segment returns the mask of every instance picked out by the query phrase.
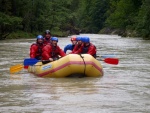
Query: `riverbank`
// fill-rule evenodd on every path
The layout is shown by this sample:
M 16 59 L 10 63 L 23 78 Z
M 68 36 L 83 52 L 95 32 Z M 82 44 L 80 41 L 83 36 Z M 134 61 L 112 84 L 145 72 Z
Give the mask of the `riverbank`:
M 142 36 L 143 35 L 138 32 L 134 30 L 132 30 L 126 29 L 128 30 L 120 29 L 108 28 L 104 28 L 98 32 L 100 33 L 98 34 L 106 34 L 110 35 L 108 34 L 113 35 L 117 35 L 123 37 L 132 37 L 133 38 L 134 37 L 139 38 L 137 37 L 141 37 L 145 40 L 149 40 L 150 39 L 149 36 L 144 35 Z
M 107 34 L 114 35 L 118 35 L 122 37 L 140 37 L 138 33 L 136 31 L 130 30 L 117 29 L 109 28 L 104 28 L 98 32 L 101 34 Z
M 100 30 L 98 34 L 104 34 L 113 35 L 117 35 L 123 37 L 137 37 L 135 38 L 139 37 L 142 37 L 142 36 L 139 35 L 136 31 L 130 30 L 117 29 L 109 28 L 102 28 L 104 29 Z M 5 39 L 16 39 L 27 38 L 25 39 L 29 38 L 33 38 L 40 34 L 43 35 L 43 32 L 36 32 L 32 33 L 21 31 L 16 31 L 18 32 L 13 32 L 8 35 Z M 64 32 L 60 31 L 51 31 L 52 35 L 53 36 L 62 37 L 66 37 L 70 35 L 79 35 L 79 30 L 78 32 L 74 30 L 75 31 L 71 30 L 72 31 L 71 33 L 68 29 L 68 31 L 62 31 Z M 142 38 L 145 40 L 149 40 L 149 38 L 144 37 Z M 0 40 L 4 40 L 3 38 L 1 39 L 0 37 Z
M 8 35 L 5 39 L 18 39 L 24 38 L 28 39 L 29 38 L 33 38 L 40 34 L 43 35 L 43 33 L 41 32 L 36 32 L 32 33 L 21 31 L 16 31 L 18 32 L 13 32 Z M 52 32 L 54 31 L 50 32 L 52 33 L 52 36 L 63 37 L 69 36 L 68 35 L 68 33 L 66 32 L 56 31 Z M 1 39 L 0 37 L 0 40 L 5 40 L 3 39 Z

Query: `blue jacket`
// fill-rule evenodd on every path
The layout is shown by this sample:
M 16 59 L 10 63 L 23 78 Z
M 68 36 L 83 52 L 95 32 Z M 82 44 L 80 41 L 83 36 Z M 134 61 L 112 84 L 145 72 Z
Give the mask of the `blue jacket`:
M 72 51 L 75 45 L 71 44 L 69 44 L 65 46 L 64 49 L 65 54 L 67 51 L 67 50 L 71 50 Z

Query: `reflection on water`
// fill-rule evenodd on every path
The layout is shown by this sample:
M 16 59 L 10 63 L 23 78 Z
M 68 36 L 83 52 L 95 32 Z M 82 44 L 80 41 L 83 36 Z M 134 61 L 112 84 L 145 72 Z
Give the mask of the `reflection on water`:
M 18 73 L 14 74 L 9 74 L 9 70 L 10 66 L 18 64 L 23 63 L 23 59 L 29 57 L 29 46 L 36 40 L 30 39 L 22 39 L 1 41 L 0 44 L 0 99 L 1 97 L 0 106 L 0 112 L 4 113 L 13 112 L 24 112 L 47 113 L 51 112 L 60 113 L 68 113 L 72 112 L 77 113 L 127 113 L 148 113 L 150 110 L 150 81 L 150 52 L 150 41 L 144 41 L 140 39 L 128 38 L 122 38 L 115 35 L 106 35 L 84 34 L 90 36 L 91 40 L 97 47 L 98 51 L 98 55 L 109 54 L 115 54 L 119 58 L 120 62 L 117 66 L 112 65 L 101 62 L 104 68 L 104 76 L 101 78 L 40 78 L 28 73 L 27 74 L 27 70 L 22 70 Z M 67 38 L 60 38 L 58 44 L 63 48 L 67 44 L 71 41 Z

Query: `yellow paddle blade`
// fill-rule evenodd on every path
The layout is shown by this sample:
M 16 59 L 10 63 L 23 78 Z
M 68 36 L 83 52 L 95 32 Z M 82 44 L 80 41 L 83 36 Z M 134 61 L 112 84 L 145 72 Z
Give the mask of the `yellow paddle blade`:
M 11 66 L 10 69 L 10 73 L 14 73 L 18 72 L 22 70 L 24 66 L 21 64 L 16 64 L 18 65 Z

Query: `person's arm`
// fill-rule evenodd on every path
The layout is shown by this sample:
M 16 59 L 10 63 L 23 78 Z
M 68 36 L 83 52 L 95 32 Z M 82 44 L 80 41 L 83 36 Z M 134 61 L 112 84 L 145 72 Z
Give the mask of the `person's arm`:
M 57 47 L 58 51 L 60 56 L 62 57 L 66 55 L 64 51 L 58 46 Z
M 67 44 L 69 45 L 65 46 L 64 51 L 66 54 L 67 50 L 71 50 L 72 52 L 73 48 L 73 45 L 71 44 Z
M 74 54 L 81 54 L 82 52 L 83 46 L 85 45 L 81 44 L 83 45 L 78 46 L 74 52 Z
M 44 46 L 42 55 L 42 59 L 45 60 L 49 60 L 50 57 L 51 59 L 50 53 L 51 49 L 50 45 L 45 45 L 47 46 Z
M 71 53 L 70 51 L 70 54 L 76 54 L 74 53 L 78 50 L 78 46 L 80 45 L 76 44 Z
M 91 44 L 88 50 L 87 54 L 93 55 L 96 54 L 96 47 L 92 44 Z
M 30 51 L 30 58 L 35 58 L 36 57 L 37 47 L 34 43 L 32 46 L 31 44 Z
M 66 53 L 68 49 L 69 44 L 68 46 L 67 44 L 64 48 L 64 52 Z

